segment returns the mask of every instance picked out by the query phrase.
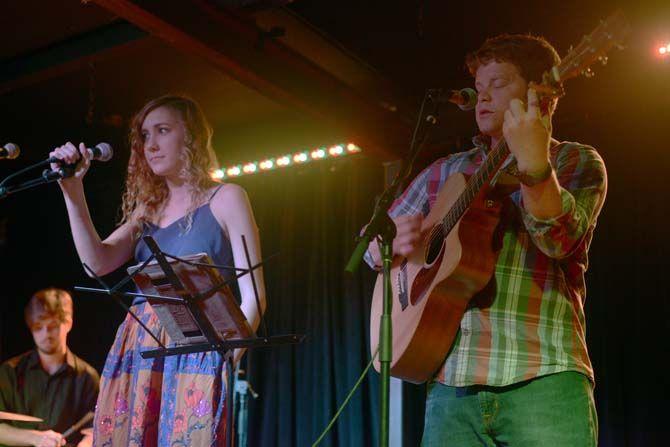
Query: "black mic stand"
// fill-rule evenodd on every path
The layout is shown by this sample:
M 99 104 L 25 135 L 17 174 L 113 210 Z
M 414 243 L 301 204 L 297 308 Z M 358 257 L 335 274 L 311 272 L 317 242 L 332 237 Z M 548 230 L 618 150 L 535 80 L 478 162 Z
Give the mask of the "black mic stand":
M 396 226 L 388 214 L 388 210 L 407 179 L 411 173 L 417 156 L 426 140 L 430 128 L 437 123 L 439 101 L 432 101 L 433 89 L 425 93 L 420 109 L 410 146 L 409 157 L 391 185 L 382 193 L 377 202 L 370 222 L 359 237 L 359 241 L 345 269 L 348 273 L 354 273 L 360 264 L 371 240 L 376 240 L 380 245 L 382 260 L 383 290 L 383 309 L 380 321 L 379 353 L 380 369 L 380 428 L 379 435 L 381 447 L 387 447 L 389 443 L 390 372 L 390 366 L 392 359 L 392 321 L 391 317 L 392 301 L 391 279 L 392 247 L 393 240 L 396 235 Z M 431 99 L 433 109 L 431 114 L 423 118 L 425 104 Z
M 229 378 L 226 391 L 226 446 L 232 447 L 234 432 L 234 372 L 233 357 L 234 349 L 266 347 L 301 343 L 306 335 L 292 334 L 268 336 L 266 323 L 262 311 L 255 278 L 252 272 L 262 266 L 265 261 L 252 266 L 246 239 L 242 234 L 242 239 L 248 268 L 241 268 L 204 263 L 193 262 L 162 252 L 155 241 L 151 236 L 144 236 L 143 240 L 152 251 L 152 255 L 135 270 L 110 289 L 85 263 L 84 268 L 90 272 L 104 289 L 98 289 L 74 286 L 75 291 L 100 293 L 112 296 L 141 326 L 157 343 L 161 348 L 139 352 L 143 359 L 157 358 L 175 355 L 215 351 L 219 352 L 225 360 Z M 209 320 L 197 303 L 241 277 L 249 274 L 252 282 L 260 323 L 264 333 L 262 337 L 223 339 L 216 332 Z M 155 302 L 183 305 L 193 318 L 196 325 L 207 341 L 206 342 L 167 347 L 158 338 L 130 309 L 121 299 L 122 296 L 151 298 Z M 168 261 L 168 258 L 192 265 L 213 269 L 235 271 L 236 275 L 229 280 L 213 285 L 210 289 L 193 294 L 187 289 Z M 168 297 L 143 293 L 121 292 L 120 288 L 130 282 L 134 276 L 143 271 L 154 259 L 165 274 L 165 278 L 181 297 Z
M 74 173 L 76 165 L 64 165 L 59 169 L 55 171 L 49 169 L 45 169 L 40 177 L 22 182 L 14 185 L 5 186 L 8 181 L 24 173 L 52 162 L 49 160 L 44 160 L 32 165 L 31 165 L 12 174 L 5 178 L 0 184 L 0 200 L 12 194 L 38 186 L 55 182 L 61 179 L 71 177 Z

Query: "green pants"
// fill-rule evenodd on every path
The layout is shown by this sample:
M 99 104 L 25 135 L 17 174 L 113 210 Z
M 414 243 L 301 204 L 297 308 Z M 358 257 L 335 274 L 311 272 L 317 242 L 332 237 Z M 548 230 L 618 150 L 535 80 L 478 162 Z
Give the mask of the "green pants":
M 433 447 L 508 446 L 515 447 L 535 446 L 568 447 L 596 447 L 598 427 L 592 386 L 588 378 L 578 372 L 563 372 L 503 387 L 482 386 L 452 387 L 436 383 L 429 384 L 426 406 L 425 423 L 422 447 Z

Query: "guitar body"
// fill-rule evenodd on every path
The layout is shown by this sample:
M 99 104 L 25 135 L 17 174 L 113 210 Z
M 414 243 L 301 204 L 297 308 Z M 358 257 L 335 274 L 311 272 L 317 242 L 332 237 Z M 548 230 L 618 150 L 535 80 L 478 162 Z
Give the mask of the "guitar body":
M 459 173 L 450 176 L 441 189 L 430 213 L 424 220 L 422 228 L 424 236 L 422 243 L 406 258 L 398 256 L 394 258 L 391 271 L 392 305 L 392 350 L 391 375 L 413 383 L 422 383 L 431 378 L 444 361 L 458 331 L 463 314 L 470 299 L 486 286 L 494 272 L 496 257 L 492 244 L 494 231 L 499 221 L 500 205 L 484 198 L 485 189 L 475 198 L 459 221 L 445 238 L 441 231 L 443 219 L 466 187 L 466 177 Z M 383 278 L 380 273 L 375 286 L 371 310 L 371 352 L 375 352 L 379 342 L 379 323 L 383 308 Z M 375 367 L 379 372 L 379 360 L 375 359 Z

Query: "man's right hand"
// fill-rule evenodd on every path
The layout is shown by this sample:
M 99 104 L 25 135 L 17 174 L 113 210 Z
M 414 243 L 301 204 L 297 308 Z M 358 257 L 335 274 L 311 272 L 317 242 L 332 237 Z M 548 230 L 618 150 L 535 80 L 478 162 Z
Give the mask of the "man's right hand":
M 397 232 L 393 242 L 393 254 L 396 255 L 407 256 L 417 247 L 421 239 L 421 228 L 423 220 L 423 216 L 419 214 L 417 215 L 405 215 L 399 216 L 393 219 Z
M 45 431 L 34 431 L 33 436 L 32 445 L 36 447 L 60 447 L 66 445 L 66 440 L 61 434 L 51 430 Z
M 420 213 L 416 215 L 404 215 L 398 216 L 392 219 L 396 227 L 396 236 L 393 241 L 393 255 L 407 256 L 418 246 L 422 236 L 421 231 L 423 217 Z M 381 256 L 378 245 L 376 241 L 372 241 L 368 248 L 369 252 L 377 266 L 382 265 Z

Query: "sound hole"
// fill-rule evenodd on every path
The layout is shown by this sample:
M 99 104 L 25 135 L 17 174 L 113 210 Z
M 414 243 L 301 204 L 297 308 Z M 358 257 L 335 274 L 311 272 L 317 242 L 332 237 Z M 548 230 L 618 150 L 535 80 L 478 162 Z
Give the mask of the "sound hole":
M 428 248 L 426 256 L 426 264 L 430 265 L 437 259 L 440 254 L 444 240 L 445 236 L 441 225 L 436 225 L 431 231 L 429 237 L 428 244 Z

